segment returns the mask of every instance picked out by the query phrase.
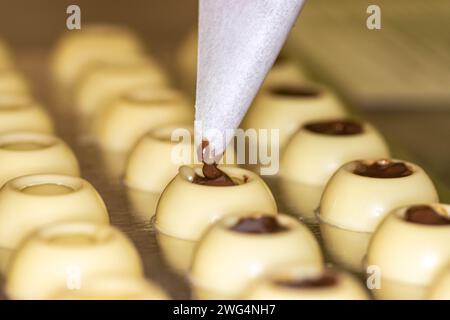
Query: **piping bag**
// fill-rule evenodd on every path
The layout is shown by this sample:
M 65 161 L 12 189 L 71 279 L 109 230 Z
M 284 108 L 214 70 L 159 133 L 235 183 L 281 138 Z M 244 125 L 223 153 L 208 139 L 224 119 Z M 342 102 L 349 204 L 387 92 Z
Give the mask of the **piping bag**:
M 196 100 L 195 107 L 195 139 L 197 147 L 203 141 L 209 149 L 208 154 L 200 154 L 205 147 L 199 148 L 199 154 L 204 161 L 210 163 L 219 159 L 233 136 L 234 131 L 240 124 L 264 79 L 279 53 L 303 5 L 304 0 L 199 0 L 199 34 Z

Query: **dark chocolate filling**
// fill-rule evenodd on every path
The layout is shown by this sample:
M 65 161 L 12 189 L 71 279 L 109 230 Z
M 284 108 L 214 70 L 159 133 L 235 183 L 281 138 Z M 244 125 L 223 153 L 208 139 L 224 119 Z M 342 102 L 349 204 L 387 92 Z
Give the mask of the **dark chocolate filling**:
M 312 132 L 321 134 L 332 135 L 353 135 L 360 134 L 364 131 L 363 126 L 359 123 L 354 121 L 348 120 L 334 120 L 330 121 L 323 121 L 306 124 L 304 128 Z
M 450 225 L 450 218 L 444 216 L 438 213 L 435 209 L 430 206 L 426 205 L 416 205 L 416 206 L 409 207 L 405 213 L 404 219 L 409 222 L 420 224 L 431 225 Z
M 247 217 L 239 219 L 240 220 L 229 229 L 237 232 L 255 234 L 261 234 L 276 233 L 283 232 L 288 230 L 288 228 L 280 224 L 278 220 L 274 217 L 270 216 L 261 216 L 257 217 Z
M 334 286 L 338 284 L 338 279 L 333 274 L 326 272 L 328 273 L 324 273 L 318 277 L 313 278 L 299 279 L 283 280 L 279 280 L 275 281 L 275 284 L 281 286 L 295 289 L 318 288 L 322 288 Z
M 279 87 L 275 87 L 271 89 L 272 94 L 276 95 L 281 96 L 296 98 L 313 98 L 318 97 L 321 93 L 322 92 L 312 87 L 294 86 L 281 86 Z
M 379 160 L 369 164 L 362 162 L 358 162 L 356 167 L 352 172 L 356 174 L 362 176 L 376 178 L 397 178 L 409 176 L 413 174 L 412 169 L 408 165 L 403 162 L 396 162 L 388 160 Z
M 209 142 L 207 141 L 203 141 L 201 146 L 202 152 L 201 151 L 203 162 L 203 169 L 202 167 L 203 176 L 197 175 L 197 173 L 194 177 L 193 182 L 194 183 L 202 185 L 215 186 L 233 186 L 237 184 L 224 172 L 217 168 L 217 164 L 215 163 L 209 164 L 204 161 L 205 154 L 208 150 L 207 149 Z

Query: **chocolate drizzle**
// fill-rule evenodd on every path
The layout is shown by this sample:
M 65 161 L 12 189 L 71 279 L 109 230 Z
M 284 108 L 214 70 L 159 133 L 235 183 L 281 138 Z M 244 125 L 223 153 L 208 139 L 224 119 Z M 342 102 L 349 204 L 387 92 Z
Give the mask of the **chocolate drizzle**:
M 406 163 L 402 162 L 396 162 L 388 160 L 379 160 L 369 164 L 365 163 L 361 161 L 357 163 L 357 165 L 353 172 L 354 173 L 361 176 L 376 178 L 397 178 L 409 176 L 413 174 L 412 170 Z
M 409 207 L 405 213 L 404 219 L 409 222 L 420 224 L 429 225 L 450 225 L 450 218 L 447 217 L 440 214 L 435 209 L 430 206 L 426 205 L 417 205 L 415 206 Z
M 275 283 L 276 285 L 290 288 L 295 289 L 320 288 L 331 287 L 337 285 L 338 281 L 337 277 L 333 274 L 329 272 L 326 272 L 317 277 L 302 279 L 276 280 Z
M 322 92 L 314 88 L 304 86 L 282 85 L 284 86 L 275 87 L 271 89 L 271 93 L 275 95 L 294 98 L 314 98 L 319 97 L 321 93 Z
M 201 147 L 203 152 L 201 152 L 202 156 L 203 166 L 202 170 L 203 176 L 196 174 L 192 182 L 197 184 L 211 186 L 233 186 L 237 184 L 224 172 L 220 170 L 215 162 L 209 163 L 205 161 L 206 156 L 206 152 L 209 152 L 208 148 L 209 142 L 204 140 Z
M 304 128 L 312 132 L 321 134 L 330 135 L 340 135 L 344 136 L 349 135 L 354 135 L 363 133 L 363 126 L 359 123 L 355 121 L 347 120 L 333 120 L 329 121 L 323 121 L 306 124 Z
M 271 234 L 276 233 L 283 232 L 288 230 L 288 228 L 280 224 L 276 217 L 268 216 L 261 216 L 257 217 L 247 217 L 239 219 L 238 222 L 231 227 L 230 230 L 237 232 L 255 234 Z

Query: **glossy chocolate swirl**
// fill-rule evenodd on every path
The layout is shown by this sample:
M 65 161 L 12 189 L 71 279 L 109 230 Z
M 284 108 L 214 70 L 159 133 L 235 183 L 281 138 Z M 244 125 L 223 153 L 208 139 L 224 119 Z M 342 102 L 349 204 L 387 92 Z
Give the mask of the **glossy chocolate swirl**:
M 419 224 L 430 225 L 450 225 L 450 218 L 442 215 L 430 206 L 426 205 L 417 205 L 411 207 L 406 210 L 404 218 L 406 221 Z
M 268 216 L 260 216 L 258 217 L 247 217 L 239 219 L 238 222 L 231 227 L 230 230 L 237 232 L 255 234 L 270 234 L 282 232 L 289 230 L 287 227 L 280 224 L 276 217 Z
M 357 164 L 353 172 L 354 173 L 361 176 L 376 178 L 397 178 L 409 176 L 413 174 L 413 170 L 406 163 L 402 162 L 396 162 L 389 160 L 379 160 L 369 164 L 365 163 L 361 161 L 357 163 Z
M 337 135 L 341 136 L 354 135 L 363 133 L 363 126 L 359 123 L 355 121 L 347 120 L 333 120 L 329 121 L 323 121 L 306 124 L 304 127 L 305 129 L 315 133 L 323 134 L 328 135 Z

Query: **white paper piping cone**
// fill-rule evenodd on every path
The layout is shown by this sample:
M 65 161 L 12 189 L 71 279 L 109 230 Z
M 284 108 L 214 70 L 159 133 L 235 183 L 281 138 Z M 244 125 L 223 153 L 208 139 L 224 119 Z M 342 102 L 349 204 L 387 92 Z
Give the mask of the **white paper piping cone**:
M 196 142 L 207 139 L 217 155 L 221 156 L 232 135 L 225 135 L 226 131 L 237 128 L 255 96 L 265 77 L 275 60 L 288 34 L 294 23 L 303 4 L 304 0 L 199 0 L 199 38 L 195 125 Z

